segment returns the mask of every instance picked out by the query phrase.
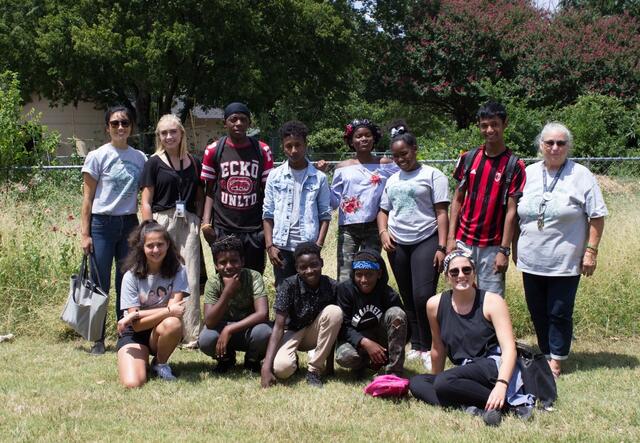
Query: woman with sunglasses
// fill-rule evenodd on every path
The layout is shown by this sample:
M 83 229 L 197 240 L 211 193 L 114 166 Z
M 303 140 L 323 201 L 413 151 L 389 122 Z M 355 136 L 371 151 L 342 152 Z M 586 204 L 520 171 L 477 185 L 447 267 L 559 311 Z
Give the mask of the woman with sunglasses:
M 120 308 L 120 293 L 122 277 L 121 266 L 128 252 L 127 240 L 130 233 L 138 224 L 137 213 L 137 198 L 140 177 L 147 156 L 127 144 L 135 119 L 134 111 L 124 106 L 114 106 L 107 110 L 105 116 L 106 131 L 109 135 L 110 141 L 87 155 L 82 169 L 83 181 L 83 197 L 81 211 L 81 245 L 85 254 L 94 253 L 98 269 L 93 271 L 93 278 L 101 287 L 105 293 L 109 294 L 112 265 L 116 260 L 115 286 L 116 290 L 116 315 L 119 320 L 122 316 Z M 91 354 L 98 355 L 105 353 L 103 325 L 102 337 L 92 345 Z
M 553 122 L 545 125 L 537 139 L 537 144 L 543 160 L 526 167 L 527 181 L 518 205 L 519 235 L 514 242 L 513 260 L 522 272 L 527 305 L 535 328 L 539 347 L 546 356 L 554 376 L 559 378 L 561 371 L 561 362 L 568 358 L 572 336 L 572 319 L 575 299 L 581 274 L 590 277 L 596 269 L 599 244 L 604 227 L 604 218 L 608 212 L 596 179 L 587 168 L 568 159 L 573 140 L 571 132 L 561 123 Z
M 171 113 L 161 117 L 156 126 L 156 152 L 145 165 L 141 180 L 142 195 L 141 200 L 141 209 L 143 220 L 155 220 L 167 229 L 185 262 L 189 281 L 190 294 L 183 319 L 185 348 L 193 348 L 197 346 L 197 340 L 200 329 L 200 221 L 204 199 L 204 194 L 200 179 L 201 164 L 188 151 L 185 130 L 179 118 Z
M 430 404 L 446 407 L 464 407 L 468 412 L 482 416 L 487 425 L 498 425 L 502 417 L 501 412 L 506 403 L 507 389 L 510 384 L 516 361 L 516 349 L 510 316 L 506 303 L 500 295 L 478 289 L 475 284 L 475 265 L 469 254 L 461 250 L 453 250 L 444 260 L 444 272 L 451 289 L 433 297 L 427 302 L 427 312 L 432 336 L 431 359 L 433 367 L 432 374 L 417 375 L 410 379 L 410 389 L 414 397 Z M 444 371 L 446 355 L 456 367 Z

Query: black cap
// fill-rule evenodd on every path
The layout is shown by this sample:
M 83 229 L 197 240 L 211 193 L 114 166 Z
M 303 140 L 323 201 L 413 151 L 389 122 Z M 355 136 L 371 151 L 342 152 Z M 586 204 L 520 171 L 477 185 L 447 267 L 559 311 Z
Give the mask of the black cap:
M 249 108 L 245 104 L 238 102 L 234 102 L 227 105 L 224 110 L 224 119 L 226 119 L 233 114 L 239 113 L 247 115 L 250 119 L 251 115 Z

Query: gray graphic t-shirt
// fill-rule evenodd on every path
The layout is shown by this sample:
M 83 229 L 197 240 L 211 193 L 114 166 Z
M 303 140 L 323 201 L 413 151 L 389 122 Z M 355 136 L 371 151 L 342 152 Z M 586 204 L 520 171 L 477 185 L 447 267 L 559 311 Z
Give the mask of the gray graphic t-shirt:
M 177 274 L 172 278 L 165 278 L 160 275 L 154 274 L 149 274 L 145 279 L 139 279 L 135 274 L 130 271 L 126 272 L 122 280 L 121 301 L 121 309 L 126 312 L 128 308 L 137 307 L 142 310 L 166 307 L 173 292 L 182 292 L 185 296 L 189 296 L 189 288 L 187 277 L 186 268 L 182 265 Z
M 87 173 L 98 182 L 92 208 L 92 214 L 117 215 L 128 215 L 137 213 L 137 196 L 142 170 L 147 158 L 142 152 L 130 147 L 119 149 L 108 143 L 89 153 L 85 159 L 82 172 Z
M 449 202 L 448 187 L 448 181 L 441 171 L 427 165 L 423 165 L 410 172 L 400 171 L 388 178 L 379 207 L 389 212 L 388 227 L 389 232 L 399 244 L 415 244 L 431 236 L 438 229 L 434 204 L 438 203 Z

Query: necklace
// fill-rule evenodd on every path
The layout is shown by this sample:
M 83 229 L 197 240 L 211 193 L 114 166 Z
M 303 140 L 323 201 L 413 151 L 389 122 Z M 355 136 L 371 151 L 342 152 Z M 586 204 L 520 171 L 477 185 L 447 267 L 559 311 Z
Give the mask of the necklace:
M 553 197 L 552 193 L 566 165 L 566 160 L 556 173 L 552 181 L 551 185 L 547 188 L 547 173 L 546 166 L 542 169 L 543 181 L 543 189 L 542 200 L 539 206 L 538 213 L 537 222 L 538 230 L 542 231 L 544 227 L 544 217 L 547 206 L 547 202 L 551 201 Z

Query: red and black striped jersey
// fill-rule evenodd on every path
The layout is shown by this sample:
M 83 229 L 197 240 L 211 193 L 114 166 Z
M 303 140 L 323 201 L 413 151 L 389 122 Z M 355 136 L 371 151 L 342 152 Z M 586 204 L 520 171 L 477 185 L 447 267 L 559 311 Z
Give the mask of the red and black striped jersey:
M 465 186 L 461 191 L 465 193 L 464 200 L 459 215 L 456 234 L 456 239 L 466 244 L 483 247 L 500 245 L 502 237 L 506 212 L 506 206 L 502 204 L 503 188 L 505 184 L 505 169 L 510 157 L 514 154 L 508 149 L 494 157 L 490 157 L 485 154 L 484 144 L 478 150 L 468 170 Z M 508 196 L 517 198 L 521 196 L 526 181 L 525 166 L 523 160 L 518 160 L 513 173 L 513 177 L 508 190 Z M 465 157 L 468 152 L 461 155 L 457 163 L 453 176 L 459 182 L 464 178 L 465 170 Z

